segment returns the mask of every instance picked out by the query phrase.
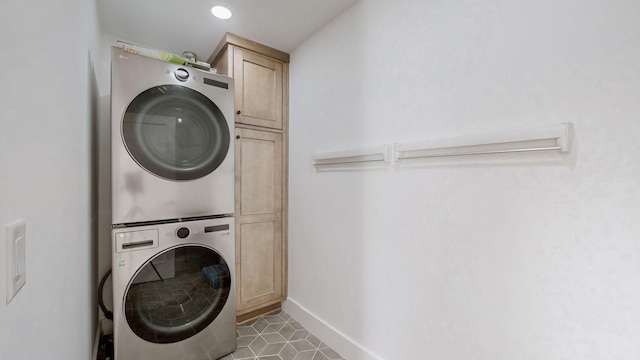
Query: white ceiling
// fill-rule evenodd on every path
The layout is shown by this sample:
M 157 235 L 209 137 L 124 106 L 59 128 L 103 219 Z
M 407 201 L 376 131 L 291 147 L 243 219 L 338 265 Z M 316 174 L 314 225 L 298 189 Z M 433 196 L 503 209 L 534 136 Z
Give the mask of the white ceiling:
M 97 0 L 101 31 L 118 39 L 180 55 L 184 51 L 191 51 L 197 54 L 199 60 L 206 61 L 225 33 L 230 32 L 286 52 L 291 52 L 303 41 L 352 5 L 359 0 L 167 0 Z M 220 20 L 211 15 L 210 8 L 215 5 L 224 5 L 233 12 L 233 18 L 226 20 Z

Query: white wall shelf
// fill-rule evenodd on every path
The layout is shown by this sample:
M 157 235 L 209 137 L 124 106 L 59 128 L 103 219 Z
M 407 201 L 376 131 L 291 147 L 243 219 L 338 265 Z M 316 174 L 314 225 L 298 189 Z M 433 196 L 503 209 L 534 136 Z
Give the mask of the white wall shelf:
M 321 166 L 363 163 L 380 163 L 389 162 L 391 157 L 390 152 L 391 146 L 387 144 L 375 147 L 359 148 L 330 152 L 317 153 L 312 156 L 313 162 L 316 167 Z
M 570 152 L 573 137 L 574 127 L 572 123 L 564 123 L 557 125 L 527 130 L 493 133 L 474 135 L 444 139 L 438 139 L 414 142 L 398 143 L 394 145 L 394 160 L 400 160 L 460 156 L 483 155 L 545 151 L 557 151 L 561 153 L 566 153 Z
M 312 157 L 314 166 L 319 167 L 365 163 L 386 163 L 414 159 L 436 158 L 464 156 L 553 151 L 561 153 L 570 153 L 574 134 L 574 126 L 571 122 L 556 125 L 524 130 L 480 134 L 451 138 L 426 140 L 413 142 L 397 143 L 394 146 L 387 144 L 374 147 L 360 148 L 329 152 L 315 153 Z

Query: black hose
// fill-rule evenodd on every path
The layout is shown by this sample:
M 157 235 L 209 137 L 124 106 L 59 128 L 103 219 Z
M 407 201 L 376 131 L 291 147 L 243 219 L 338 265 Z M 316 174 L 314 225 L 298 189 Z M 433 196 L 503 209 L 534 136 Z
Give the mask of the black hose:
M 98 295 L 99 305 L 105 317 L 110 320 L 113 320 L 113 313 L 106 308 L 103 301 L 103 290 L 104 284 L 106 280 L 111 274 L 111 269 L 109 269 L 102 278 L 100 282 L 98 291 L 99 293 Z

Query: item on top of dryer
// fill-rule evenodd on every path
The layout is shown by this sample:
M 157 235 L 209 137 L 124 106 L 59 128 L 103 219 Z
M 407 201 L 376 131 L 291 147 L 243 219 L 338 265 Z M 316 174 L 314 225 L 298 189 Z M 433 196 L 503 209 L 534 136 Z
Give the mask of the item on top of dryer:
M 181 57 L 175 54 L 158 50 L 151 49 L 138 45 L 128 43 L 118 40 L 116 44 L 125 51 L 131 53 L 165 61 L 181 65 L 188 65 L 202 70 L 209 71 L 211 68 L 210 64 L 200 61 L 195 60 L 195 53 L 193 58 Z
M 196 54 L 190 51 L 184 51 L 182 54 L 184 58 L 188 59 L 189 60 L 194 62 L 197 61 L 197 57 Z

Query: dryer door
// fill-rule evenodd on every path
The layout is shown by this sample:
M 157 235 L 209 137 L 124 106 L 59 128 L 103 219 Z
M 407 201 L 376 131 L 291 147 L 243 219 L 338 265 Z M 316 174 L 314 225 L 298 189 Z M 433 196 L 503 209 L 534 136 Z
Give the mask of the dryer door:
M 205 246 L 191 244 L 177 247 L 156 255 L 140 268 L 129 284 L 124 297 L 124 311 L 127 322 L 132 331 L 141 338 L 152 343 L 172 343 L 184 340 L 200 332 L 213 322 L 220 313 L 228 299 L 231 288 L 231 278 L 228 265 L 219 253 Z M 168 259 L 175 262 L 169 272 L 165 270 Z M 149 275 L 155 273 L 155 277 Z
M 215 170 L 225 160 L 230 144 L 230 132 L 227 122 L 219 108 L 206 96 L 188 87 L 176 85 L 164 85 L 151 88 L 138 95 L 128 106 L 123 117 L 121 130 L 123 141 L 129 153 L 138 164 L 151 173 L 162 178 L 172 180 L 192 180 L 205 176 Z

